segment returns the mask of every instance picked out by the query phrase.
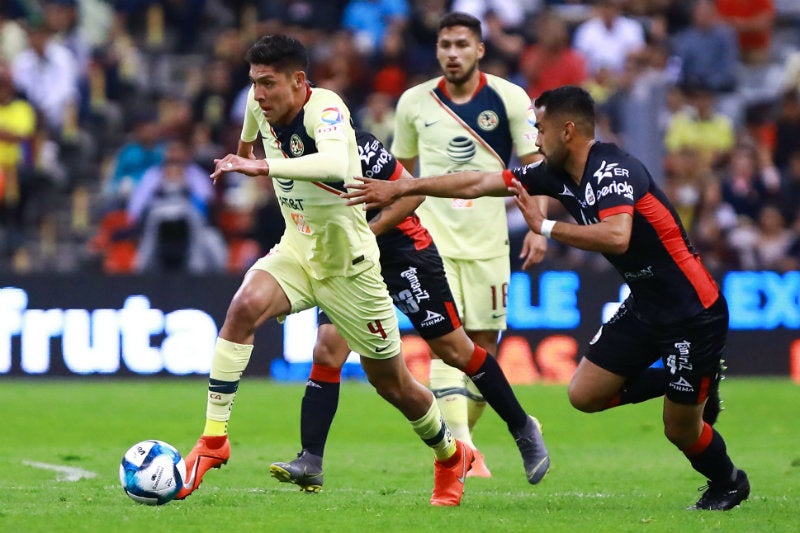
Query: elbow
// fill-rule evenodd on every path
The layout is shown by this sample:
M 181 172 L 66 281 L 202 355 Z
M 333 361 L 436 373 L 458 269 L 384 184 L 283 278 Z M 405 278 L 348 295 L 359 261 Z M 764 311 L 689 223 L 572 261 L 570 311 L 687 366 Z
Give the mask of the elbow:
M 607 252 L 614 255 L 619 255 L 624 254 L 628 250 L 630 242 L 630 234 L 622 234 L 618 235 L 613 235 L 611 239 L 608 244 L 608 248 Z

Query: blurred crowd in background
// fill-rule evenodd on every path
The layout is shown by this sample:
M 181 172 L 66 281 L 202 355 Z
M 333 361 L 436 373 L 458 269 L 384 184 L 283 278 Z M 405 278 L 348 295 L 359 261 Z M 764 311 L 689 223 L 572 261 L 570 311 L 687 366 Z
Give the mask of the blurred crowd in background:
M 482 20 L 486 53 L 480 68 L 520 84 L 533 99 L 543 91 L 568 83 L 586 87 L 598 103 L 598 139 L 616 142 L 644 162 L 673 201 L 693 242 L 711 269 L 796 269 L 800 263 L 800 1 L 786 0 L 4 0 L 0 5 L 0 273 L 97 271 L 112 274 L 171 271 L 240 273 L 279 240 L 283 225 L 270 180 L 231 175 L 213 187 L 208 178 L 215 158 L 236 150 L 249 81 L 244 52 L 261 34 L 288 33 L 300 39 L 311 51 L 310 79 L 314 85 L 333 89 L 345 98 L 358 124 L 386 142 L 391 142 L 395 101 L 406 88 L 439 74 L 435 53 L 438 19 L 450 10 L 469 12 Z M 608 268 L 594 257 L 551 241 L 545 264 L 546 268 Z M 514 207 L 509 208 L 513 260 L 526 226 Z M 553 201 L 549 218 L 567 217 Z

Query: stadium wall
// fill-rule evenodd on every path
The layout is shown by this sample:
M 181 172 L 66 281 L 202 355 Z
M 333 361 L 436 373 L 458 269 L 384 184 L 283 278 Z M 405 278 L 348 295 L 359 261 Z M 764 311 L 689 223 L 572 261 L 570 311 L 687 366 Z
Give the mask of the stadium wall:
M 214 342 L 230 300 L 241 280 L 230 276 L 198 277 L 179 275 L 105 277 L 88 275 L 0 276 L 0 376 L 164 376 L 205 375 L 209 371 Z M 513 383 L 567 382 L 587 342 L 594 336 L 602 320 L 611 316 L 628 291 L 614 272 L 572 271 L 514 272 L 507 295 L 509 328 L 502 341 L 497 358 Z M 716 276 L 729 302 L 731 325 L 727 354 L 728 374 L 790 376 L 800 384 L 800 272 L 763 272 L 726 272 Z M 317 326 L 314 309 L 287 318 L 283 325 L 271 320 L 257 331 L 256 348 L 247 373 L 282 380 L 306 380 Z M 399 314 L 404 340 L 404 354 L 412 371 L 423 381 L 427 375 L 428 353 L 426 344 L 413 332 L 407 319 Z M 353 353 L 344 376 L 359 378 L 364 377 Z

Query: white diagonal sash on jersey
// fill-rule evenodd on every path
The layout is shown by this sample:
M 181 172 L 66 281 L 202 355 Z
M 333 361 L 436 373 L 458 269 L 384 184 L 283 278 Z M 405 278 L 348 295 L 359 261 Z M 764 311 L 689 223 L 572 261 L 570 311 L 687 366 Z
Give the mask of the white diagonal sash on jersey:
M 438 104 L 482 146 L 498 161 L 504 170 L 506 167 L 505 163 L 496 151 L 476 132 L 463 120 L 444 102 L 437 96 L 434 90 L 430 90 L 430 94 Z

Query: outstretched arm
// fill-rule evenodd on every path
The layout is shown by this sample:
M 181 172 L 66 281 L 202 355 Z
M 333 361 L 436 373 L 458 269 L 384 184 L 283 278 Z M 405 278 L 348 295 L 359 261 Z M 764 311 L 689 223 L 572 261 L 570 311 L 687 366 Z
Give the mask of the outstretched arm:
M 378 236 L 394 228 L 414 211 L 424 200 L 424 196 L 408 196 L 399 199 L 387 206 L 382 208 L 376 215 L 369 220 L 369 225 L 374 234 Z M 400 179 L 414 179 L 404 167 Z
M 595 224 L 583 225 L 561 222 L 547 221 L 549 227 L 542 227 L 546 220 L 535 197 L 530 196 L 520 182 L 514 180 L 511 187 L 516 193 L 515 201 L 529 226 L 535 233 L 547 235 L 556 240 L 583 250 L 612 254 L 621 254 L 628 250 L 631 235 L 633 218 L 629 213 L 622 213 L 610 216 Z
M 355 178 L 362 183 L 348 184 L 350 191 L 341 196 L 348 199 L 348 205 L 364 204 L 365 209 L 372 209 L 385 207 L 399 198 L 404 196 L 421 195 L 439 197 L 477 198 L 483 196 L 507 196 L 511 194 L 508 189 L 504 180 L 502 172 L 487 172 L 466 171 L 426 178 L 408 179 L 402 179 L 390 182 L 362 177 Z

